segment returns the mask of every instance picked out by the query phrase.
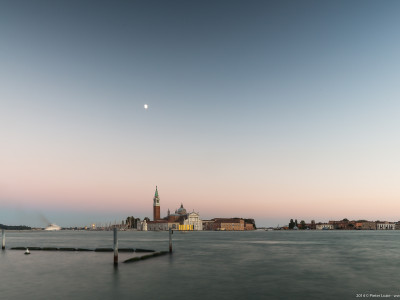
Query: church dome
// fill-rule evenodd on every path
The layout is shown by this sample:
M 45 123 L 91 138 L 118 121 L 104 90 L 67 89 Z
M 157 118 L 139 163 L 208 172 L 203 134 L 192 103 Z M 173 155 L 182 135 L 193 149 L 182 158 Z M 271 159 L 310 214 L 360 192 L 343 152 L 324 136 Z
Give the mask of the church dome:
M 183 206 L 183 205 L 182 203 L 180 208 L 176 210 L 176 213 L 181 215 L 186 214 L 187 214 L 186 210 Z

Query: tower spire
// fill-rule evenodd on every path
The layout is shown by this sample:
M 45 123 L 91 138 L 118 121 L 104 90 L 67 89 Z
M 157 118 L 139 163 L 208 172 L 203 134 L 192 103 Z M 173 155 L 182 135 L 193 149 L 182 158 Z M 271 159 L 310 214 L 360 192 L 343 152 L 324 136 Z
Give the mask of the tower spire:
M 155 221 L 160 219 L 160 200 L 158 192 L 158 187 L 156 186 L 155 194 L 153 200 L 153 220 Z

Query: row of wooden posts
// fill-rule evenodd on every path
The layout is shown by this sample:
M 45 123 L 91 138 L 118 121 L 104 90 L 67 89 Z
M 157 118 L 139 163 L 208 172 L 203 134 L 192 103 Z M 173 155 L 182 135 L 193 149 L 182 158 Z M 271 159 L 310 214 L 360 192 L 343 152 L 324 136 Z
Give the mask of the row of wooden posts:
M 114 265 L 118 265 L 118 233 L 117 235 L 118 229 L 116 228 L 114 228 L 113 233 L 114 231 L 113 237 L 114 235 L 114 241 L 113 245 L 114 253 Z M 171 228 L 169 230 L 169 253 L 172 253 L 172 236 L 173 232 Z
M 118 233 L 117 235 L 118 229 L 116 228 L 114 228 L 114 241 L 113 245 L 114 253 L 114 265 L 118 265 Z M 172 229 L 169 229 L 169 253 L 172 253 L 172 236 L 173 232 Z M 5 231 L 6 230 L 2 229 L 2 250 L 5 250 Z

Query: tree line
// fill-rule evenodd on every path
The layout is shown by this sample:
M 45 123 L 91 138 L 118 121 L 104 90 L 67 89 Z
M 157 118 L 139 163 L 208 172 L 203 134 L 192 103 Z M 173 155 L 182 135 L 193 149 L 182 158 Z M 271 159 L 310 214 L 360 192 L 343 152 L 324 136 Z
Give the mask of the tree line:
M 294 222 L 293 219 L 290 219 L 289 226 L 288 224 L 289 229 L 307 229 L 307 226 L 304 220 L 301 220 L 299 224 L 298 223 L 297 219 L 296 218 Z
M 13 226 L 6 225 L 2 224 L 0 224 L 0 229 L 11 230 L 31 230 L 31 227 L 23 225 Z

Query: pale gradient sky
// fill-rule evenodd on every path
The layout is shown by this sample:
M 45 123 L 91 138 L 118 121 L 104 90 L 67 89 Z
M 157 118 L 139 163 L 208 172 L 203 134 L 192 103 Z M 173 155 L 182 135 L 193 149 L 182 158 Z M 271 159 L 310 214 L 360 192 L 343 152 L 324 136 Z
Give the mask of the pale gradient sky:
M 225 217 L 254 217 L 258 226 L 285 225 L 289 219 L 325 221 L 346 218 L 396 221 L 400 219 L 400 138 L 400 86 L 400 1 L 34 1 L 1 1 L 0 3 L 0 224 L 41 226 L 39 214 L 62 226 L 81 225 L 119 220 L 131 215 L 138 217 L 152 216 L 152 198 L 157 184 L 160 192 L 162 216 L 182 203 L 188 210 L 199 211 L 202 218 Z M 146 102 L 150 106 L 146 112 L 142 107 Z

